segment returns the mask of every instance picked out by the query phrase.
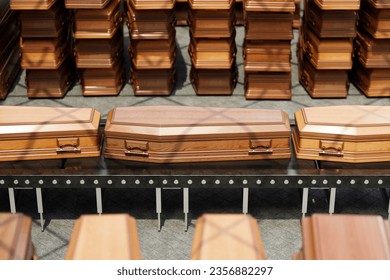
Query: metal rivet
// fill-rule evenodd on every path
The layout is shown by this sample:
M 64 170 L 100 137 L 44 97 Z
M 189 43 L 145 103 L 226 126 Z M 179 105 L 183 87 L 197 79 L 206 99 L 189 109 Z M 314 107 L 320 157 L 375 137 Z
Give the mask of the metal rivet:
M 339 186 L 342 182 L 340 179 L 336 181 L 336 182 Z
M 162 182 L 165 186 L 168 182 L 165 178 Z
M 287 185 L 289 184 L 289 180 L 285 179 L 287 180 L 284 180 L 284 184 Z
M 30 183 L 30 182 L 27 178 L 25 181 L 26 186 L 27 185 L 31 184 Z
M 126 184 L 126 180 L 122 179 L 124 180 L 121 180 L 121 184 L 124 185 Z
M 107 182 L 107 184 L 111 185 L 113 183 L 112 180 L 109 179 Z
M 378 182 L 379 185 L 382 185 L 383 184 L 383 180 L 379 179 Z
M 55 185 L 58 183 L 56 179 L 54 179 L 53 181 L 52 179 L 52 184 Z
M 215 180 L 215 184 L 218 185 L 220 184 L 220 180 L 216 179 L 218 180 Z
M 206 180 L 203 179 L 201 182 L 204 186 L 206 184 Z
M 311 182 L 312 185 L 315 185 L 317 182 L 314 178 Z
M 71 180 L 68 179 L 66 182 L 66 184 L 70 185 L 71 184 Z
M 180 183 L 179 182 L 176 178 L 174 181 L 175 186 L 176 185 Z
M 3 184 L 1 185 L 5 184 L 5 181 L 4 180 L 0 180 L 0 184 Z
M 366 185 L 370 183 L 369 180 L 366 179 L 364 182 L 365 185 L 366 183 Z
M 329 183 L 328 182 L 325 178 L 322 183 L 325 185 Z
M 94 184 L 96 185 L 100 183 L 99 182 L 96 178 L 96 180 L 94 180 Z
M 300 185 L 304 183 L 303 182 L 300 178 L 298 181 L 299 186 Z
M 16 185 L 19 183 L 18 180 L 15 180 L 12 182 Z
M 229 184 L 232 185 L 234 184 L 234 180 L 230 179 L 232 180 L 229 180 Z
M 259 186 L 262 182 L 261 180 L 257 180 L 256 182 Z
M 187 182 L 188 185 L 191 185 L 193 183 L 191 179 L 190 178 Z
M 270 179 L 270 184 L 274 185 L 276 182 L 273 178 L 271 181 Z
M 150 186 L 151 185 L 155 183 L 154 182 L 151 178 L 149 181 Z
M 85 184 L 85 182 L 82 178 L 82 180 L 80 180 L 80 184 L 83 184 L 81 185 Z
M 354 185 L 356 182 L 353 178 L 350 182 L 351 185 Z
M 140 180 L 136 179 L 135 182 L 136 185 L 139 185 L 140 184 Z M 124 184 L 127 182 L 124 180 L 123 179 L 121 183 Z
M 41 186 L 44 182 L 41 178 L 38 182 Z
M 242 182 L 245 186 L 248 182 L 245 178 Z

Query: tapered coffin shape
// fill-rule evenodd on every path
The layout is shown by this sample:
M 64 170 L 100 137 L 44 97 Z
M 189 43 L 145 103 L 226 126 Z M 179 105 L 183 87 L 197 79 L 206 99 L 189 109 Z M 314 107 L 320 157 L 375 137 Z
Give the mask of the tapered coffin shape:
M 190 10 L 188 17 L 189 27 L 190 25 L 191 36 L 198 38 L 227 38 L 231 37 L 234 31 L 234 9 L 228 10 Z
M 57 1 L 62 1 L 60 0 L 10 0 L 10 6 L 12 10 L 47 10 Z
M 65 0 L 65 5 L 67 9 L 102 9 L 107 6 L 109 2 L 114 0 L 81 0 L 83 1 L 77 0 Z
M 246 99 L 282 99 L 286 100 L 291 99 L 291 72 L 247 72 L 245 78 L 245 95 Z
M 70 260 L 140 260 L 141 256 L 136 223 L 135 219 L 127 214 L 106 214 L 104 215 L 83 215 L 76 221 L 69 244 L 65 259 Z
M 17 44 L 11 51 L 8 55 L 3 56 L 0 60 L 0 101 L 6 98 L 12 86 L 20 71 L 20 49 Z
M 104 157 L 125 160 L 162 163 L 224 161 L 271 159 L 284 158 L 290 158 L 290 149 L 289 145 L 290 131 L 288 115 L 284 112 L 279 110 L 246 109 L 236 108 L 191 107 L 171 106 L 146 106 L 144 107 L 122 107 L 116 108 L 109 112 L 105 129 L 106 141 Z
M 265 260 L 266 256 L 257 222 L 254 218 L 249 215 L 239 214 L 204 214 L 197 220 L 195 230 L 192 246 L 191 255 L 191 260 Z
M 166 96 L 170 95 L 172 91 L 176 81 L 176 73 L 174 68 L 170 69 L 138 69 L 130 68 L 130 82 L 132 86 L 134 94 L 137 96 Z
M 362 7 L 359 12 L 359 19 L 358 23 L 360 27 L 364 29 L 371 34 L 374 38 L 381 39 L 390 39 L 390 5 L 388 9 L 378 9 L 374 7 L 370 1 L 362 1 Z
M 39 107 L 29 106 L 2 106 L 0 112 L 0 161 L 17 161 L 41 159 L 71 158 L 90 157 L 100 157 L 101 135 L 99 127 L 100 121 L 100 113 L 94 109 L 88 108 Z
M 244 8 L 247 11 L 269 12 L 285 12 L 292 13 L 295 11 L 295 7 L 294 0 L 243 0 Z
M 231 95 L 237 83 L 237 79 L 238 73 L 235 67 L 228 69 L 197 69 L 193 67 L 190 72 L 190 77 L 192 85 L 197 95 Z
M 334 106 L 303 108 L 295 113 L 296 127 L 293 133 L 293 141 L 297 158 L 328 161 L 357 163 L 372 162 L 381 162 L 390 161 L 390 106 L 341 105 L 343 106 Z

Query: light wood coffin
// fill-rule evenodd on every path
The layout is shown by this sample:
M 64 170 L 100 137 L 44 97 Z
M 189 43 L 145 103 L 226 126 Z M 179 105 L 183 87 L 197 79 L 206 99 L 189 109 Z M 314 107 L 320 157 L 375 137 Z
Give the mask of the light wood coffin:
M 238 73 L 235 67 L 233 67 L 230 69 L 197 69 L 192 67 L 190 74 L 190 79 L 193 87 L 197 95 L 231 95 L 237 83 L 237 79 Z
M 100 120 L 100 113 L 94 109 L 88 108 L 66 108 L 22 106 L 2 106 L 0 113 L 0 161 L 17 161 L 41 159 L 75 158 L 88 157 L 100 157 L 101 139 L 101 135 L 99 126 Z
M 154 10 L 159 9 L 163 10 L 168 9 L 172 9 L 174 8 L 175 0 L 156 0 L 152 1 L 148 0 L 124 0 L 130 3 L 135 9 L 140 10 Z
M 0 213 L 0 238 L 1 242 L 0 251 L 0 260 L 32 260 L 34 256 L 34 248 L 32 242 L 31 234 L 32 220 L 31 218 L 19 213 L 14 214 L 12 213 Z
M 297 158 L 302 159 L 357 163 L 390 161 L 390 106 L 342 105 L 344 106 L 334 106 L 303 108 L 295 113 L 296 127 L 293 133 L 293 141 Z
M 77 0 L 65 0 L 65 5 L 67 9 L 102 9 L 107 6 L 109 2 L 114 0 L 81 0 L 83 1 Z
M 130 68 L 130 82 L 132 86 L 134 94 L 137 96 L 166 96 L 170 95 L 172 91 L 176 81 L 176 73 L 174 68 L 170 69 L 138 69 Z
M 245 95 L 246 99 L 281 99 L 286 100 L 291 99 L 291 72 L 267 72 L 247 72 L 245 78 Z
M 122 13 L 120 8 L 121 0 L 112 0 L 105 8 L 101 9 L 79 9 L 75 10 L 74 15 L 74 38 L 79 39 L 103 38 L 105 39 L 112 38 L 117 30 L 117 29 L 121 27 L 123 23 Z
M 303 259 L 308 260 L 390 260 L 390 245 L 389 226 L 388 221 L 384 221 L 381 216 L 359 215 L 336 215 L 314 214 L 310 217 L 307 217 L 302 220 L 303 255 Z
M 359 10 L 360 8 L 360 0 L 342 0 L 344 1 L 336 0 L 312 0 L 323 10 Z
M 205 214 L 197 220 L 196 224 L 191 253 L 191 260 L 265 260 L 266 256 L 257 222 L 254 218 L 249 215 L 237 214 Z
M 243 0 L 244 9 L 247 11 L 269 12 L 283 12 L 292 13 L 295 11 L 295 7 L 294 0 Z
M 65 259 L 68 260 L 141 260 L 141 254 L 136 223 L 135 219 L 127 214 L 106 214 L 104 215 L 82 215 L 76 222 L 71 237 Z
M 126 160 L 161 163 L 192 162 L 225 161 L 290 158 L 289 140 L 290 136 L 290 128 L 288 116 L 284 111 L 276 110 L 200 107 L 162 106 L 146 106 L 144 107 L 128 107 L 116 108 L 109 112 L 105 129 L 106 140 L 105 157 Z
M 227 10 L 196 10 L 190 9 L 188 17 L 188 22 L 192 36 L 196 38 L 230 38 L 235 30 L 234 24 L 235 18 L 235 14 L 233 9 Z
M 17 44 L 11 51 L 8 55 L 4 55 L 0 60 L 0 101 L 6 98 L 12 86 L 20 71 L 20 49 Z
M 47 10 L 58 0 L 10 0 L 10 8 L 13 10 Z
M 388 9 L 378 9 L 374 7 L 370 1 L 362 1 L 362 6 L 359 12 L 359 20 L 358 22 L 359 26 L 363 28 L 368 32 L 375 38 L 380 39 L 386 39 L 390 38 L 390 5 Z
M 377 9 L 390 9 L 390 1 L 388 0 L 362 0 L 362 2 L 369 2 Z
M 223 10 L 227 10 L 233 8 L 233 5 L 235 1 L 231 0 L 216 0 L 212 1 L 208 0 L 188 0 L 191 9 L 195 9 L 200 10 L 200 9 L 207 10 L 218 10 L 216 9 Z

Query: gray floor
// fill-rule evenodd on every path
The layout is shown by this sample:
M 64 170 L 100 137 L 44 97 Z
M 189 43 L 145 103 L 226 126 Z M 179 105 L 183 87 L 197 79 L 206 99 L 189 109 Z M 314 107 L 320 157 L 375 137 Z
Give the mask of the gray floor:
M 82 97 L 79 85 L 75 85 L 63 100 L 27 100 L 23 73 L 7 99 L 0 104 L 5 105 L 22 105 L 96 107 L 101 112 L 104 119 L 107 115 L 108 111 L 117 106 L 136 106 L 162 104 L 257 108 L 277 108 L 285 110 L 292 120 L 295 111 L 301 107 L 344 104 L 356 104 L 389 105 L 389 98 L 366 98 L 352 86 L 346 99 L 311 99 L 298 83 L 295 50 L 297 37 L 292 43 L 293 57 L 292 87 L 293 96 L 291 101 L 274 101 L 270 100 L 250 101 L 245 100 L 243 86 L 242 57 L 243 27 L 237 27 L 237 62 L 239 70 L 238 84 L 232 96 L 224 97 L 213 96 L 201 97 L 196 96 L 188 79 L 190 65 L 187 50 L 189 40 L 188 28 L 180 27 L 177 31 L 178 50 L 177 65 L 178 79 L 175 91 L 170 97 L 135 97 L 128 83 L 118 97 Z M 191 189 L 190 196 L 191 224 L 188 231 L 184 231 L 182 208 L 182 194 L 180 190 L 163 190 L 163 214 L 164 222 L 161 232 L 157 232 L 157 224 L 155 210 L 155 192 L 149 189 L 106 189 L 103 194 L 104 213 L 129 213 L 137 218 L 142 254 L 145 259 L 188 259 L 196 220 L 202 213 L 240 213 L 242 205 L 242 193 L 240 189 Z M 32 216 L 34 220 L 32 237 L 38 256 L 42 259 L 63 259 L 65 254 L 75 219 L 82 214 L 96 212 L 95 194 L 93 189 L 52 189 L 44 191 L 45 231 L 41 233 L 36 209 L 35 193 L 31 190 L 17 191 L 17 210 Z M 258 221 L 268 259 L 289 259 L 301 246 L 300 218 L 301 203 L 299 190 L 295 189 L 256 189 L 250 191 L 250 206 L 249 211 Z M 387 201 L 383 199 L 381 192 L 376 189 L 357 188 L 338 190 L 335 213 L 377 214 L 387 218 Z M 310 194 L 309 213 L 318 212 L 327 213 L 328 195 L 325 190 L 312 190 Z M 5 189 L 0 189 L 0 211 L 9 211 L 8 194 Z

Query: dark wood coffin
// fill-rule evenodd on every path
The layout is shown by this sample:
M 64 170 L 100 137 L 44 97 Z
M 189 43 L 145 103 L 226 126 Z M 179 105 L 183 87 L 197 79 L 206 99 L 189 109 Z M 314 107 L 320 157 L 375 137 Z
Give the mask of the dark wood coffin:
M 229 38 L 212 39 L 206 38 L 197 38 L 191 37 L 191 42 L 188 49 L 189 54 L 192 62 L 192 66 L 198 69 L 231 69 L 235 63 L 237 48 L 236 50 L 235 37 L 235 33 Z
M 245 40 L 243 48 L 244 68 L 245 72 L 262 71 L 268 71 L 291 72 L 291 42 L 288 40 L 277 41 L 269 40 Z
M 315 0 L 312 2 L 314 2 L 323 10 L 359 10 L 360 8 L 360 0 L 342 0 L 344 1 L 336 0 Z
M 70 20 L 70 13 L 65 8 L 63 1 L 58 1 L 47 10 L 23 10 L 20 12 L 21 26 L 21 34 L 23 38 L 52 38 L 62 36 L 63 28 L 67 29 L 67 25 L 69 24 Z
M 235 8 L 234 6 L 235 14 L 235 25 L 238 26 L 243 26 L 244 24 L 244 15 L 243 6 L 243 2 L 242 0 L 238 1 L 236 0 L 235 3 Z
M 31 218 L 20 213 L 12 214 L 14 213 L 0 213 L 0 238 L 1 242 L 0 251 L 0 260 L 32 260 L 34 256 L 34 249 L 31 236 L 32 220 Z
M 302 28 L 300 33 L 301 39 L 301 44 L 303 52 L 312 65 L 317 69 L 327 69 L 331 70 L 342 69 L 352 69 L 352 64 L 353 42 L 351 38 L 321 38 L 316 35 L 310 28 L 305 28 L 305 23 Z
M 20 71 L 20 49 L 18 44 L 15 44 L 13 49 L 7 54 L 3 56 L 0 60 L 0 101 L 6 98 L 12 86 Z
M 228 10 L 232 8 L 233 8 L 234 1 L 232 0 L 219 0 L 215 1 L 203 0 L 188 0 L 188 1 L 190 5 L 191 9 L 204 10 L 214 10 L 218 9 L 223 10 Z
M 9 54 L 12 50 L 12 49 L 15 45 L 19 45 L 19 41 L 18 41 L 20 34 L 18 22 L 18 17 L 16 12 L 9 10 L 8 10 L 4 17 L 2 21 L 0 21 L 0 33 L 2 38 L 0 41 L 0 58 L 1 60 L 4 56 Z
M 365 68 L 357 59 L 354 63 L 353 68 L 350 74 L 350 79 L 356 87 L 368 97 L 390 97 L 390 86 L 389 82 L 390 78 L 390 68 Z
M 293 17 L 293 27 L 294 29 L 298 29 L 301 25 L 301 17 L 300 12 L 301 14 L 300 2 L 301 4 L 300 0 L 295 0 L 295 9 Z
M 109 39 L 77 39 L 75 43 L 74 53 L 76 61 L 77 68 L 112 68 L 115 63 L 119 60 L 123 60 L 124 53 L 123 46 L 123 32 L 122 28 L 118 28 L 118 29 L 113 37 Z
M 47 10 L 58 0 L 10 0 L 10 6 L 12 10 Z
M 81 74 L 81 80 L 80 82 L 83 94 L 83 96 L 115 96 L 119 94 L 123 86 L 125 79 L 125 75 L 123 62 L 120 60 L 110 68 L 88 68 L 80 70 Z
M 137 96 L 166 96 L 170 95 L 176 82 L 176 73 L 174 68 L 170 69 L 140 69 L 130 68 L 130 82 L 132 86 L 134 94 Z
M 139 244 L 136 220 L 127 214 L 106 214 L 104 215 L 83 215 L 76 221 L 65 257 L 66 260 L 141 260 L 140 244 Z
M 172 10 L 174 8 L 175 0 L 157 0 L 153 1 L 147 0 L 124 0 L 130 3 L 136 10 L 161 10 L 170 9 Z
M 289 140 L 290 136 L 290 128 L 288 116 L 285 112 L 278 110 L 200 107 L 170 106 L 147 106 L 143 107 L 119 107 L 109 112 L 105 129 L 106 140 L 105 157 L 126 160 L 161 163 L 192 162 L 226 161 L 289 158 L 290 154 Z
M 390 106 L 343 105 L 345 106 L 334 106 L 303 108 L 295 113 L 296 127 L 293 133 L 293 141 L 297 158 L 328 161 L 356 163 L 390 161 Z
M 197 95 L 232 95 L 233 91 L 236 86 L 237 82 L 238 73 L 235 67 L 233 67 L 230 69 L 197 69 L 192 67 L 190 74 L 190 79 L 193 87 Z
M 189 10 L 190 8 L 187 0 L 181 1 L 176 0 L 176 2 L 174 8 L 174 15 L 176 19 L 176 26 L 187 26 L 188 24 L 188 16 Z
M 120 28 L 123 24 L 123 20 L 122 13 L 120 9 L 121 0 L 111 0 L 109 4 L 105 8 L 101 9 L 79 9 L 75 10 L 74 15 L 74 37 L 77 39 L 92 39 L 103 38 L 105 39 L 112 38 L 119 27 Z
M 305 217 L 302 221 L 302 236 L 303 242 L 302 255 L 305 260 L 390 260 L 390 250 L 389 223 L 379 216 L 361 215 L 336 215 L 314 214 L 310 217 Z
M 390 38 L 390 5 L 388 9 L 378 9 L 373 6 L 372 2 L 368 1 L 363 1 L 361 4 L 361 8 L 359 12 L 359 22 L 358 20 L 359 27 L 364 28 L 368 32 L 375 38 L 380 39 L 386 39 Z
M 67 9 L 102 9 L 106 7 L 110 1 L 116 1 L 114 0 L 82 0 L 84 1 L 76 0 L 65 0 L 65 5 Z
M 101 145 L 101 134 L 99 126 L 100 122 L 100 113 L 94 109 L 86 108 L 42 107 L 24 106 L 2 106 L 0 113 L 0 161 L 17 161 L 47 159 L 73 158 L 90 157 L 99 157 Z
M 129 52 L 130 58 L 134 67 L 138 69 L 171 69 L 174 65 L 176 58 L 176 46 L 175 35 L 176 34 L 172 33 L 169 39 L 137 40 L 131 40 L 129 46 Z
M 262 1 L 256 0 L 243 0 L 244 8 L 244 10 L 248 11 L 267 12 L 282 12 L 293 13 L 295 10 L 295 5 L 294 0 L 260 0 Z
M 52 70 L 26 70 L 26 78 L 27 96 L 30 98 L 60 98 L 64 97 L 69 89 L 73 84 L 75 80 L 75 66 L 72 58 L 68 57 L 61 65 L 58 69 Z
M 366 2 L 370 2 L 376 9 L 390 9 L 390 1 L 388 0 L 362 0 L 362 3 Z
M 372 37 L 369 33 L 360 29 L 355 38 L 354 43 L 354 54 L 355 58 L 359 60 L 366 68 L 390 68 L 390 39 L 376 39 Z
M 235 14 L 233 9 L 227 10 L 200 10 L 190 9 L 188 17 L 188 22 L 192 36 L 198 38 L 227 38 L 231 37 L 234 31 Z
M 266 256 L 259 229 L 257 222 L 254 218 L 249 215 L 239 214 L 205 214 L 197 219 L 191 252 L 191 260 L 265 260 Z
M 6 1 L 0 1 L 0 22 L 2 25 L 2 21 L 7 13 L 10 11 L 10 5 L 9 0 L 4 0 Z
M 305 10 L 303 18 L 314 32 L 321 38 L 351 38 L 355 37 L 356 33 L 356 20 L 357 18 L 355 10 L 323 10 L 317 5 L 315 1 L 305 0 Z
M 286 100 L 291 99 L 291 72 L 246 72 L 245 79 L 245 95 L 246 99 L 284 99 Z
M 274 13 L 266 12 L 257 12 L 247 11 L 246 12 L 244 8 L 245 30 L 247 40 L 293 40 L 293 30 L 292 26 L 293 18 L 293 13 L 272 12 Z

